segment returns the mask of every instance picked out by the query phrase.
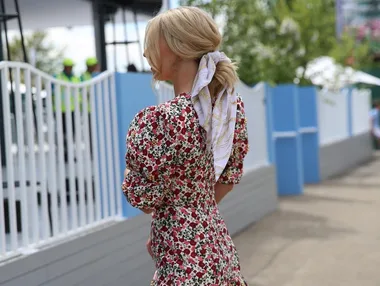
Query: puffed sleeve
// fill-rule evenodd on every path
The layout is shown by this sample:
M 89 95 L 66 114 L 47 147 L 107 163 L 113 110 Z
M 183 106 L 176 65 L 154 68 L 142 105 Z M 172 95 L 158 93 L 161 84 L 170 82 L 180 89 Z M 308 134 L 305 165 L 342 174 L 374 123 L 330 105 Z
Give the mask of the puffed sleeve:
M 243 172 L 243 163 L 244 159 L 248 152 L 249 148 L 248 141 L 247 122 L 244 109 L 244 104 L 240 96 L 238 96 L 237 105 L 237 111 L 234 138 L 232 151 L 228 162 L 223 172 L 219 178 L 217 182 L 224 184 L 238 184 L 242 178 Z
M 126 160 L 126 166 L 130 171 L 124 180 L 122 186 L 123 191 L 129 203 L 134 207 L 141 209 L 143 208 L 156 209 L 161 205 L 165 196 L 164 192 L 166 183 L 172 175 L 174 168 L 174 160 L 176 156 L 176 146 L 175 133 L 170 131 L 170 124 L 167 124 L 167 120 L 165 110 L 159 107 L 149 107 L 138 113 L 132 122 L 129 129 L 126 140 L 127 150 L 125 158 Z

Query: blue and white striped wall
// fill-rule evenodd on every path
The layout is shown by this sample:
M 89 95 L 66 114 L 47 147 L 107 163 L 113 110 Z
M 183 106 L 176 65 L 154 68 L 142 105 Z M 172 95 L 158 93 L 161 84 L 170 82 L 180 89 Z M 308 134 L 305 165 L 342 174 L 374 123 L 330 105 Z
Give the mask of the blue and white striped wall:
M 248 115 L 253 118 L 256 113 L 258 101 L 264 103 L 264 118 L 266 131 L 260 131 L 261 136 L 250 136 L 257 139 L 250 142 L 251 146 L 255 147 L 255 142 L 264 136 L 268 148 L 253 148 L 254 152 L 263 152 L 267 154 L 250 154 L 250 158 L 267 158 L 266 164 L 274 164 L 276 168 L 276 182 L 279 196 L 293 195 L 301 195 L 304 191 L 304 184 L 315 184 L 328 177 L 324 171 L 328 163 L 323 156 L 325 148 L 357 136 L 362 136 L 368 133 L 368 127 L 365 123 L 368 119 L 364 118 L 367 108 L 367 98 L 371 95 L 360 90 L 348 89 L 335 94 L 328 93 L 327 95 L 313 86 L 301 87 L 292 84 L 273 87 L 260 82 L 260 88 L 251 88 L 239 85 L 238 90 L 246 100 L 245 108 Z M 152 77 L 148 74 L 137 74 L 129 73 L 116 75 L 117 108 L 119 127 L 119 142 L 120 154 L 125 154 L 125 136 L 131 121 L 137 112 L 145 107 L 157 104 L 157 95 L 152 90 Z M 124 200 L 123 213 L 126 217 L 134 216 L 140 212 L 132 208 Z M 120 157 L 120 169 L 122 173 L 125 166 L 124 158 Z M 338 157 L 343 159 L 347 154 L 337 153 Z M 335 173 L 344 169 L 343 167 L 336 167 Z M 250 96 L 257 97 L 257 100 L 249 100 Z M 369 157 L 369 152 L 365 152 L 365 156 Z M 255 101 L 255 106 L 249 105 Z M 250 130 L 251 135 L 256 131 Z M 339 119 L 333 120 L 334 116 Z
M 318 183 L 325 179 L 341 174 L 360 163 L 368 160 L 371 156 L 368 116 L 370 94 L 367 90 L 346 89 L 334 93 L 328 92 L 327 96 L 323 92 L 312 86 L 304 87 L 299 87 L 295 85 L 281 85 L 274 87 L 267 86 L 266 98 L 267 106 L 267 121 L 273 130 L 268 130 L 268 145 L 268 150 L 272 150 L 269 155 L 270 160 L 274 162 L 277 170 L 277 178 L 278 194 L 282 196 L 303 194 L 304 184 L 313 184 Z M 330 165 L 335 165 L 335 167 L 328 171 Z M 332 148 L 338 152 L 328 152 Z M 322 138 L 320 138 L 320 132 L 324 133 Z M 350 142 L 357 140 L 356 144 Z

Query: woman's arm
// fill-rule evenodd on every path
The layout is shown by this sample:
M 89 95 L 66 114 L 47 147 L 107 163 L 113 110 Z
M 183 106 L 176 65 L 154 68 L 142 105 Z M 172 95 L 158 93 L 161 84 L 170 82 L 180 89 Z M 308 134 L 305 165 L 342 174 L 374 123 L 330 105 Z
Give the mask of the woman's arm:
M 233 189 L 234 185 L 235 184 L 226 184 L 216 183 L 214 187 L 215 195 L 215 200 L 218 205 L 222 199 Z
M 153 209 L 145 208 L 141 208 L 143 209 L 139 209 L 146 214 L 149 214 L 153 212 Z M 124 172 L 124 178 L 126 178 L 130 171 L 127 167 Z

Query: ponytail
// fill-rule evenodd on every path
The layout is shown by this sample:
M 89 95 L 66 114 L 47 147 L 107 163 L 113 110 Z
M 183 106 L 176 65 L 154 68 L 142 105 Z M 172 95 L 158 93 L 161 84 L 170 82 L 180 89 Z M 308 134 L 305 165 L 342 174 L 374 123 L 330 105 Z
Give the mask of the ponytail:
M 238 80 L 237 70 L 237 66 L 235 63 L 227 61 L 220 61 L 216 66 L 216 70 L 213 78 L 209 85 L 210 94 L 214 96 L 215 96 L 220 93 L 223 89 L 225 87 L 233 92 L 234 92 L 234 87 L 236 83 Z

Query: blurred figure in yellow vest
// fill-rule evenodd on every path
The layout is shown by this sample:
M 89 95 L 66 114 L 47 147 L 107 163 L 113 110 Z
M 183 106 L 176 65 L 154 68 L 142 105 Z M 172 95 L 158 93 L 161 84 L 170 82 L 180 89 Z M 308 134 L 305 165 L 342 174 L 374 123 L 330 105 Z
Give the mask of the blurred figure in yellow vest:
M 75 83 L 79 83 L 80 81 L 80 79 L 73 74 L 74 61 L 72 59 L 66 58 L 63 62 L 63 68 L 62 72 L 56 75 L 56 78 L 65 81 Z
M 64 140 L 64 147 L 65 161 L 67 161 L 67 138 L 68 124 L 66 116 L 66 112 L 71 112 L 71 122 L 73 139 L 75 143 L 75 95 L 73 88 L 69 90 L 70 100 L 70 106 L 66 106 L 65 93 L 66 95 L 67 90 L 66 86 L 62 85 L 61 86 L 60 90 L 54 90 L 54 86 L 53 88 L 55 96 L 61 96 L 62 125 Z M 55 74 L 55 78 L 66 82 L 73 83 L 81 83 L 80 78 L 76 77 L 73 72 L 74 62 L 72 59 L 66 58 L 63 62 L 63 68 L 62 72 L 56 75 Z M 78 93 L 79 101 L 80 108 L 81 110 L 82 97 L 79 91 Z M 56 109 L 54 104 L 54 110 Z
M 82 82 L 88 81 L 90 80 L 99 74 L 99 66 L 97 58 L 93 57 L 89 57 L 86 61 L 87 70 L 82 74 L 80 78 Z M 88 117 L 89 129 L 90 149 L 90 153 L 92 156 L 92 142 L 91 121 L 91 105 L 90 94 L 90 90 L 89 88 L 87 93 L 88 103 Z
M 89 58 L 86 61 L 87 70 L 82 74 L 80 80 L 81 78 L 81 82 L 90 80 L 97 75 L 98 75 L 99 71 L 99 67 L 97 58 L 93 57 Z

